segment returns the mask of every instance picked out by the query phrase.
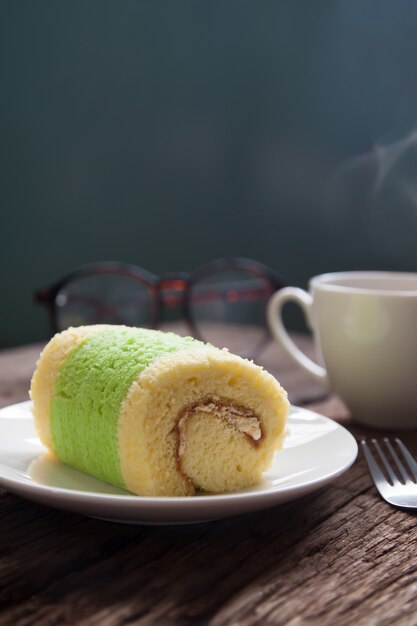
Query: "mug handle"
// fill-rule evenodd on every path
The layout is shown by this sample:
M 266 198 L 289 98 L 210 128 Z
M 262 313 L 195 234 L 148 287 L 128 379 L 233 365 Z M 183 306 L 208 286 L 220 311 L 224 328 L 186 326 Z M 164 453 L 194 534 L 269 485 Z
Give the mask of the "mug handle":
M 283 347 L 294 361 L 299 365 L 318 383 L 328 388 L 329 384 L 327 372 L 324 367 L 320 366 L 305 355 L 290 337 L 283 323 L 282 316 L 282 311 L 285 303 L 292 301 L 299 305 L 305 316 L 308 325 L 313 331 L 312 309 L 313 298 L 309 293 L 299 288 L 293 287 L 287 287 L 280 290 L 273 295 L 268 304 L 267 316 L 270 329 L 274 337 Z

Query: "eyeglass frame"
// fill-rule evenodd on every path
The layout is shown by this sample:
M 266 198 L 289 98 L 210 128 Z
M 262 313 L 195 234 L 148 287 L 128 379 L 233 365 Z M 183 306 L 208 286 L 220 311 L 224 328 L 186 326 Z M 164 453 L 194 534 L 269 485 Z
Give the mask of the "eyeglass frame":
M 259 278 L 268 279 L 271 289 L 271 295 L 286 285 L 277 273 L 262 262 L 241 257 L 225 257 L 208 263 L 198 268 L 193 272 L 165 273 L 159 276 L 135 264 L 111 261 L 107 261 L 87 264 L 80 267 L 49 286 L 34 291 L 34 298 L 36 302 L 46 307 L 53 332 L 59 332 L 57 297 L 59 292 L 68 284 L 74 280 L 87 276 L 96 274 L 100 275 L 113 274 L 123 275 L 139 282 L 151 291 L 151 321 L 149 327 L 157 330 L 162 320 L 162 315 L 165 305 L 163 294 L 164 289 L 171 287 L 181 292 L 181 309 L 182 317 L 194 338 L 205 341 L 194 320 L 191 310 L 191 300 L 190 295 L 192 287 L 206 277 L 221 271 L 234 270 L 240 270 Z M 264 328 L 265 332 L 263 339 L 250 351 L 250 356 L 255 357 L 263 350 L 272 338 L 269 327 L 265 318 Z M 245 350 L 242 355 L 248 356 Z

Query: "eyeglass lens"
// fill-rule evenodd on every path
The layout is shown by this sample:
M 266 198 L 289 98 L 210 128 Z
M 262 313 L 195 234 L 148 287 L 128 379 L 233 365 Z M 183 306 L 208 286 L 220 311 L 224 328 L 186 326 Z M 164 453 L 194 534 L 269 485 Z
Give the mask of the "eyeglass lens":
M 148 286 L 135 279 L 120 273 L 112 273 L 100 274 L 96 273 L 75 278 L 66 284 L 58 293 L 56 298 L 57 323 L 59 331 L 72 326 L 79 326 L 84 324 L 105 323 L 121 324 L 135 326 L 150 326 L 152 321 L 153 303 L 152 295 Z
M 192 318 L 199 333 L 204 340 L 215 345 L 228 347 L 232 352 L 241 353 L 253 351 L 266 337 L 266 308 L 267 302 L 273 290 L 269 280 L 265 277 L 260 277 L 243 270 L 220 271 L 206 276 L 191 287 L 189 305 Z

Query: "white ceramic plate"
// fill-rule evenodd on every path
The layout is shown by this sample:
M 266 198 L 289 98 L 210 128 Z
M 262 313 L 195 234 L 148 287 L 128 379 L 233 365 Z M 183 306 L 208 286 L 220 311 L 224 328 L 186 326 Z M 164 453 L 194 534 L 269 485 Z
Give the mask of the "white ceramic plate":
M 33 426 L 30 401 L 0 409 L 0 484 L 11 492 L 40 503 L 94 517 L 126 523 L 149 524 L 167 524 L 192 523 L 213 520 L 263 509 L 289 501 L 316 490 L 338 477 L 351 466 L 357 455 L 357 444 L 352 435 L 336 422 L 306 409 L 292 407 L 288 422 L 288 433 L 283 450 L 276 454 L 272 467 L 264 476 L 263 482 L 255 487 L 231 494 L 212 495 L 203 494 L 190 498 L 153 498 L 136 496 L 69 467 L 53 459 L 38 440 Z

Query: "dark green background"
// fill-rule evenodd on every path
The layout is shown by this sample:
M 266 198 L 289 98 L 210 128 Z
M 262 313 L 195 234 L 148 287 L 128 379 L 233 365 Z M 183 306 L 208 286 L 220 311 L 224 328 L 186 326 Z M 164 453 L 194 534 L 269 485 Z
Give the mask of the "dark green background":
M 49 335 L 45 313 L 32 303 L 32 291 L 84 263 L 106 259 L 130 261 L 156 272 L 192 269 L 209 260 L 228 254 L 258 258 L 279 271 L 289 283 L 305 286 L 309 276 L 329 270 L 375 268 L 417 270 L 417 152 L 413 132 L 417 118 L 417 2 L 397 0 L 295 1 L 230 0 L 214 1 L 148 0 L 18 1 L 0 2 L 0 199 L 1 203 L 0 268 L 1 293 L 0 346 L 36 341 Z

